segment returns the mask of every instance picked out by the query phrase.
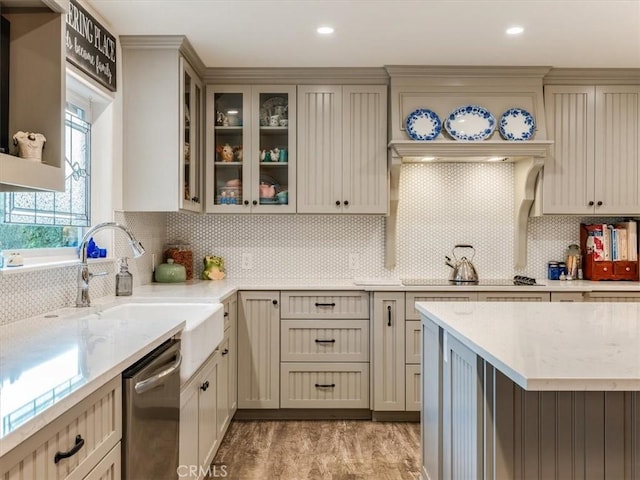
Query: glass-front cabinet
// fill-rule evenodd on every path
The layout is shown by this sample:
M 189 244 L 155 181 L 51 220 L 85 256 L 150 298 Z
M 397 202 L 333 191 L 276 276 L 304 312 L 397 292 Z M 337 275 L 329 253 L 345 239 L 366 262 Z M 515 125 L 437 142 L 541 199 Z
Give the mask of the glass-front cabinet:
M 213 213 L 295 213 L 296 139 L 295 127 L 296 87 L 288 85 L 260 85 L 238 86 L 207 85 L 207 194 L 206 211 Z
M 182 100 L 181 109 L 182 127 L 180 143 L 183 147 L 181 154 L 180 182 L 181 188 L 181 208 L 196 212 L 201 212 L 202 198 L 202 146 L 203 86 L 193 70 L 185 60 L 181 58 L 182 70 Z

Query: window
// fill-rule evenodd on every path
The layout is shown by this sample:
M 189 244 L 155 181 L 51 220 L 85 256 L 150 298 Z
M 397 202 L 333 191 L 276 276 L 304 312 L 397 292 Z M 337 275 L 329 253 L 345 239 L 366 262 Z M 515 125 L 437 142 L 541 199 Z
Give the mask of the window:
M 0 195 L 0 245 L 2 249 L 51 248 L 77 246 L 81 233 L 81 227 L 90 226 L 90 197 L 91 125 L 88 120 L 87 109 L 67 102 L 65 117 L 65 149 L 66 187 L 65 192 L 17 192 Z

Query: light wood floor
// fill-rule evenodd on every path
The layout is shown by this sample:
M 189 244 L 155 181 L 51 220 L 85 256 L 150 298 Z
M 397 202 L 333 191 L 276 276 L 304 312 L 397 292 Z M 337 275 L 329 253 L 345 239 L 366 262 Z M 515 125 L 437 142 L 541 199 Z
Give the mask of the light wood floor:
M 219 472 L 222 465 L 226 465 L 227 479 L 240 480 L 313 480 L 317 479 L 340 480 L 391 480 L 420 479 L 420 424 L 413 422 L 377 422 L 356 420 L 306 421 L 262 421 L 233 421 L 226 434 L 213 462 Z

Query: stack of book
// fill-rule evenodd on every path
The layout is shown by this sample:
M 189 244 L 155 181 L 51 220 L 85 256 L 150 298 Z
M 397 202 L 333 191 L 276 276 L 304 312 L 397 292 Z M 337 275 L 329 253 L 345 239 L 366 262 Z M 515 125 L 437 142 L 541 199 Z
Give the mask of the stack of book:
M 593 261 L 638 261 L 638 255 L 637 222 L 633 220 L 628 221 L 615 224 L 596 224 L 584 225 L 588 233 L 586 243 L 586 254 L 593 254 Z

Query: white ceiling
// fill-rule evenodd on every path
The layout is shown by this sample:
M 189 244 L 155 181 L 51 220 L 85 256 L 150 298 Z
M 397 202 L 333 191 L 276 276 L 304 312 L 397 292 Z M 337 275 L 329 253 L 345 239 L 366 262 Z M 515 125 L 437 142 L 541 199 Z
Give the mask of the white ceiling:
M 528 65 L 564 67 L 640 67 L 640 0 L 86 0 L 110 25 L 114 34 L 186 35 L 207 67 L 378 67 L 386 65 Z M 329 24 L 336 29 L 332 37 L 322 37 L 314 31 L 320 24 Z M 523 26 L 526 31 L 518 37 L 507 37 L 504 29 L 515 24 Z

